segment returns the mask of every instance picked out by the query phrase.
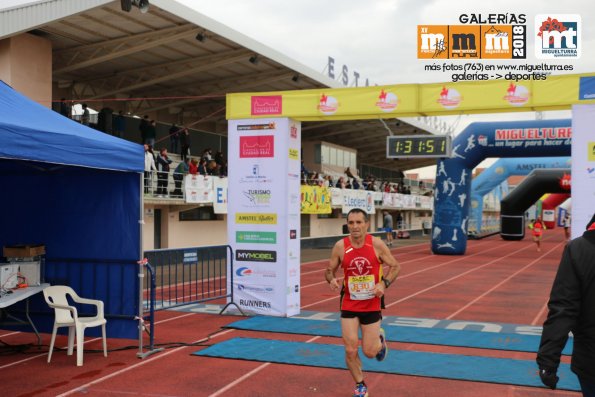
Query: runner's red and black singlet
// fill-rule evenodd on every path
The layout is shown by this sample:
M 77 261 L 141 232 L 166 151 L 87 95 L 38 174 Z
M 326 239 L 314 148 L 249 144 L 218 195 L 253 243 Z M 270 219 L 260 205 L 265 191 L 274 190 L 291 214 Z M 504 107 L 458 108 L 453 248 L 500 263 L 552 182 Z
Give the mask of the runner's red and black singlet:
M 349 237 L 344 238 L 344 254 L 342 262 L 342 266 L 344 273 L 344 295 L 341 304 L 341 310 L 358 312 L 381 311 L 381 299 L 376 297 L 373 292 L 375 285 L 382 279 L 382 265 L 376 254 L 373 245 L 373 239 L 372 235 L 366 235 L 362 248 L 354 248 L 351 244 Z
M 538 222 L 535 222 L 533 225 L 533 236 L 538 237 L 540 237 L 541 236 L 543 231 L 543 227 L 542 223 Z

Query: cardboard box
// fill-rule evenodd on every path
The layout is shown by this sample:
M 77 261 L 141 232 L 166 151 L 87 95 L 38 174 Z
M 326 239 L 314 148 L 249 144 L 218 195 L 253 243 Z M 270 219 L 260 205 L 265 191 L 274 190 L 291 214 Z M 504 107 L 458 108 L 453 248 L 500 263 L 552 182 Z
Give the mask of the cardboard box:
M 3 256 L 7 258 L 12 257 L 27 257 L 27 258 L 45 254 L 45 245 L 15 245 L 11 246 L 3 246 Z

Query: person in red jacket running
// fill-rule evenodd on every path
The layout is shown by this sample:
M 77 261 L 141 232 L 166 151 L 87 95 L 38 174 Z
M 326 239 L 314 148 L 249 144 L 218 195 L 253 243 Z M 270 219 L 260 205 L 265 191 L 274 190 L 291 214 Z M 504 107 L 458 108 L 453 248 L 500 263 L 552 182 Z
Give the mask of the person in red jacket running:
M 537 251 L 540 252 L 541 250 L 541 240 L 543 232 L 546 228 L 540 217 L 539 217 L 529 225 L 529 228 L 532 229 L 533 239 L 537 246 Z
M 359 339 L 357 331 L 361 330 L 363 354 L 381 361 L 386 357 L 388 349 L 384 332 L 381 327 L 384 292 L 396 279 L 400 270 L 400 265 L 382 240 L 367 233 L 370 225 L 367 213 L 360 209 L 356 208 L 349 211 L 347 218 L 348 236 L 338 241 L 333 248 L 329 264 L 325 273 L 325 277 L 332 291 L 341 291 L 341 298 L 340 302 L 342 335 L 345 347 L 346 364 L 355 382 L 354 397 L 368 397 L 368 392 L 363 376 L 362 365 L 358 352 Z M 344 281 L 340 282 L 335 275 L 340 265 L 343 270 Z M 383 275 L 383 264 L 389 267 L 387 274 Z

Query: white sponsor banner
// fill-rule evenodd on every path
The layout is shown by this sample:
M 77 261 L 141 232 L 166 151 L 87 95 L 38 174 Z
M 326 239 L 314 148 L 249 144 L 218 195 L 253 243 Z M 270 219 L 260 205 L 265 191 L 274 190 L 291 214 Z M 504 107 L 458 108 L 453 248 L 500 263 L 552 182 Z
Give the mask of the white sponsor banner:
M 219 214 L 227 214 L 228 187 L 228 178 L 218 178 L 214 178 L 214 202 L 213 200 L 214 213 Z
M 572 210 L 571 237 L 574 238 L 581 236 L 595 211 L 595 171 L 595 105 L 574 105 L 572 108 L 572 145 L 571 149 L 572 155 Z
M 186 203 L 213 203 L 213 183 L 214 177 L 210 176 L 196 175 L 187 174 L 184 178 Z
M 431 197 L 425 196 L 418 196 L 420 200 L 420 207 L 423 209 L 432 209 L 433 207 L 433 200 Z
M 337 188 L 330 188 L 331 196 L 331 205 L 334 206 L 342 206 L 343 204 L 343 190 L 345 189 Z
M 299 294 L 300 286 L 299 271 L 300 207 L 300 172 L 301 130 L 300 123 L 286 118 L 230 120 L 228 130 L 229 169 L 227 191 L 228 239 L 233 251 L 237 255 L 234 259 L 233 285 L 234 301 L 244 311 L 257 314 L 280 316 L 288 316 L 299 314 L 300 308 Z
M 347 214 L 351 209 L 355 208 L 359 208 L 365 211 L 369 214 L 375 214 L 374 196 L 372 191 L 358 190 L 344 189 L 342 190 L 343 198 L 342 209 L 342 213 Z

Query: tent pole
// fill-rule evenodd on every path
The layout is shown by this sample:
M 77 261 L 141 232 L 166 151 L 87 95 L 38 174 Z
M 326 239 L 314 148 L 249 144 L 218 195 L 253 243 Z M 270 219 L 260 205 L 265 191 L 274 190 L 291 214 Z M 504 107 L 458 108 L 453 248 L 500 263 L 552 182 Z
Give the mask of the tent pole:
M 138 313 L 139 329 L 139 350 L 137 354 L 138 358 L 143 359 L 155 353 L 162 351 L 164 348 L 159 348 L 155 349 L 153 344 L 154 338 L 154 321 L 155 283 L 155 278 L 154 273 L 151 269 L 149 264 L 144 257 L 143 244 L 144 211 L 144 173 L 140 173 L 140 214 L 139 225 L 140 229 L 139 264 L 138 272 L 139 284 L 139 315 Z M 144 271 L 146 265 L 150 271 L 151 291 L 149 299 L 150 301 L 150 337 L 149 350 L 144 353 L 143 338 L 143 331 L 145 331 L 144 317 L 144 313 L 143 309 L 144 305 L 144 294 L 143 290 L 144 282 Z
M 144 268 L 143 236 L 144 212 L 144 173 L 140 173 L 140 187 L 139 192 L 140 196 L 139 231 L 140 240 L 139 249 L 139 265 L 138 269 L 139 287 L 139 314 L 138 312 L 139 322 L 138 329 L 139 351 L 136 355 L 141 359 L 143 356 L 143 333 L 144 329 L 143 306 Z

